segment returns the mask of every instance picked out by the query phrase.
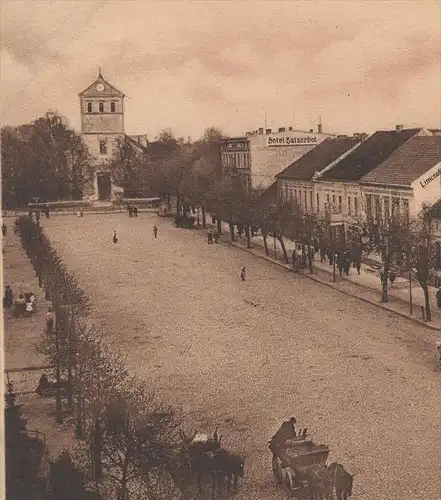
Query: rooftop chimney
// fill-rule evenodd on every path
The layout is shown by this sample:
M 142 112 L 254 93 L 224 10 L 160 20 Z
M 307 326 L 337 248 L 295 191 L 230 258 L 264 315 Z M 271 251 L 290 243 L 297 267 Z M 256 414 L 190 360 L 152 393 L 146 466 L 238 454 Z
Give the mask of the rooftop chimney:
M 314 132 L 313 129 L 310 129 L 309 132 L 312 133 Z
M 259 135 L 263 134 L 264 132 L 264 128 L 259 128 L 258 131 Z
M 318 133 L 321 134 L 323 133 L 322 124 L 323 123 L 319 123 L 318 126 Z
M 404 126 L 403 128 L 403 125 L 396 125 L 395 128 L 396 131 L 400 131 L 403 130 Z
M 278 132 L 285 132 L 285 128 L 283 127 L 282 127 L 278 129 Z
M 293 127 L 291 126 L 287 129 L 290 131 L 294 130 L 293 129 Z
M 265 133 L 267 134 L 271 134 L 272 130 L 270 129 L 266 129 Z

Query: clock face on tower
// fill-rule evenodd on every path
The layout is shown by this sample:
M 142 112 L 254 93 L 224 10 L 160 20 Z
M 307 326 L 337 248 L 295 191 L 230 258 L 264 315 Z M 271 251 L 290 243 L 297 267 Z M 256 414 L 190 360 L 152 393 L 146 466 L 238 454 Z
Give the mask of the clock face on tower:
M 102 83 L 98 83 L 96 86 L 96 90 L 100 92 L 102 92 L 104 89 L 104 85 Z

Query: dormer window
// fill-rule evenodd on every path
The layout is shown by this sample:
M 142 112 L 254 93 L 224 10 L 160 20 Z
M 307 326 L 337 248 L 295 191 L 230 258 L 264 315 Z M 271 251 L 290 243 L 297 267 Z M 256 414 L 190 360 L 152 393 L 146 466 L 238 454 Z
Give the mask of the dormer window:
M 102 113 L 104 112 L 104 102 L 100 101 L 99 104 L 99 112 Z
M 92 102 L 88 102 L 87 105 L 87 111 L 88 113 L 92 113 Z
M 113 114 L 116 110 L 116 106 L 115 102 L 111 102 L 110 105 L 110 109 Z

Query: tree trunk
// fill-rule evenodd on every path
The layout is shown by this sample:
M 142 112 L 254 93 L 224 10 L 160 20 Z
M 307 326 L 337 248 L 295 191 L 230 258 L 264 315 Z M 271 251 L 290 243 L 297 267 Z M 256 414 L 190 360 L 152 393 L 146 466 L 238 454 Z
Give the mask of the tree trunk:
M 205 230 L 206 226 L 206 214 L 204 205 L 203 204 L 201 208 L 202 212 L 202 226 Z
M 425 282 L 422 286 L 424 293 L 425 303 L 425 307 L 426 321 L 429 322 L 432 320 L 431 315 L 430 300 L 428 286 L 427 282 Z
M 313 255 L 311 250 L 309 246 L 308 247 L 308 258 L 309 268 L 310 274 L 313 274 L 313 268 L 312 259 L 312 255 Z
M 382 282 L 382 292 L 381 303 L 385 303 L 389 302 L 388 295 L 388 284 L 389 270 L 389 266 L 384 265 L 383 274 L 381 282 Z
M 217 230 L 220 236 L 222 233 L 222 221 L 218 218 L 216 216 Z
M 231 222 L 227 223 L 229 224 L 231 239 L 232 242 L 236 241 L 235 240 L 235 233 L 234 224 Z
M 277 238 L 277 239 L 280 243 L 282 249 L 284 260 L 286 264 L 289 264 L 289 258 L 286 249 L 283 239 L 284 238 L 280 235 L 275 237 Z
M 268 233 L 266 231 L 262 231 L 262 233 L 264 245 L 265 253 L 267 257 L 269 255 L 269 251 L 267 241 L 267 237 Z
M 247 243 L 247 247 L 248 249 L 251 248 L 251 240 L 250 227 L 247 225 L 245 225 L 244 228 L 246 236 Z

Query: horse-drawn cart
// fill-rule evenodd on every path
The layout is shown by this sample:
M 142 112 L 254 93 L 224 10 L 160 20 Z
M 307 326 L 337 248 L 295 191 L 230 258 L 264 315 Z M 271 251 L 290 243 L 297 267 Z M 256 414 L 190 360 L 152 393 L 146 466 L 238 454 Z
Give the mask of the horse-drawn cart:
M 310 436 L 301 436 L 292 438 L 286 441 L 283 446 L 276 446 L 270 442 L 270 448 L 273 454 L 272 463 L 274 475 L 278 483 L 284 484 L 291 495 L 299 499 L 306 498 L 310 499 L 310 495 L 307 477 L 308 468 L 314 465 L 319 465 L 326 466 L 326 462 L 330 451 L 326 445 L 316 445 Z

